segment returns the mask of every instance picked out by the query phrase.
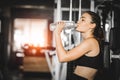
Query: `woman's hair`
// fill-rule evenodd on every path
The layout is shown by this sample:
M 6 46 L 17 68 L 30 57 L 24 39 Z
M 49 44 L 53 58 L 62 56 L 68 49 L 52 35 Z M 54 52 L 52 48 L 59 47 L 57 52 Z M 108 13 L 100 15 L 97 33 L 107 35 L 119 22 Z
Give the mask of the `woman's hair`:
M 91 23 L 95 23 L 96 25 L 95 29 L 94 30 L 93 35 L 94 35 L 96 39 L 100 40 L 104 40 L 104 36 L 103 29 L 101 27 L 101 21 L 100 16 L 96 13 L 91 11 L 87 11 L 84 13 L 88 13 L 91 17 L 91 21 L 92 19 Z

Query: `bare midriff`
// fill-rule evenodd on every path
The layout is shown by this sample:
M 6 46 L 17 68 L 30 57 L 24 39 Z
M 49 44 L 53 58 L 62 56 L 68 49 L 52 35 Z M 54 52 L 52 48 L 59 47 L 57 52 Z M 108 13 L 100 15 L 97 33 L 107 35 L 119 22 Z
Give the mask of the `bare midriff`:
M 79 76 L 83 77 L 89 80 L 93 80 L 97 71 L 98 70 L 93 68 L 81 66 L 76 66 L 75 71 L 74 69 L 74 74 L 78 75 Z

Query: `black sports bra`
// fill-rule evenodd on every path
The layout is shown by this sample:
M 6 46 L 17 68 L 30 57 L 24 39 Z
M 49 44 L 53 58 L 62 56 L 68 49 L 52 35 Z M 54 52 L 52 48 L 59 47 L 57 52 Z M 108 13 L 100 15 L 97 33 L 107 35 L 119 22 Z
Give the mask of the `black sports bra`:
M 76 65 L 84 66 L 93 68 L 98 69 L 101 67 L 101 59 L 100 52 L 97 56 L 91 57 L 84 55 L 76 60 L 75 61 Z

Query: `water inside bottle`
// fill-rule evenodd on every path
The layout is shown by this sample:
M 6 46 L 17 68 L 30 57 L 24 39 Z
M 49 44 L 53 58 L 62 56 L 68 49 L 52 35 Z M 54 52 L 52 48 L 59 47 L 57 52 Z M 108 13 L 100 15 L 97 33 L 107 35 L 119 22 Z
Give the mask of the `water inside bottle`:
M 65 28 L 63 29 L 76 29 L 77 26 L 76 25 L 74 22 L 66 22 L 65 24 Z

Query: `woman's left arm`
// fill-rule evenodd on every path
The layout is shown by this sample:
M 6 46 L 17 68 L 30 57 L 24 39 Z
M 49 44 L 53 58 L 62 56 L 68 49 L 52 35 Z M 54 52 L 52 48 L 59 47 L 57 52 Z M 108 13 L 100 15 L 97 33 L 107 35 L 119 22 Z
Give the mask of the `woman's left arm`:
M 82 56 L 87 53 L 87 52 L 92 51 L 93 47 L 93 46 L 90 45 L 94 45 L 94 40 L 92 39 L 87 39 L 81 42 L 79 45 L 72 49 L 68 51 L 65 50 L 63 44 L 62 45 L 61 35 L 60 35 L 62 31 L 64 24 L 65 23 L 59 23 L 57 27 L 54 32 L 55 39 L 56 45 L 56 50 L 58 58 L 60 62 L 66 62 L 74 60 Z

